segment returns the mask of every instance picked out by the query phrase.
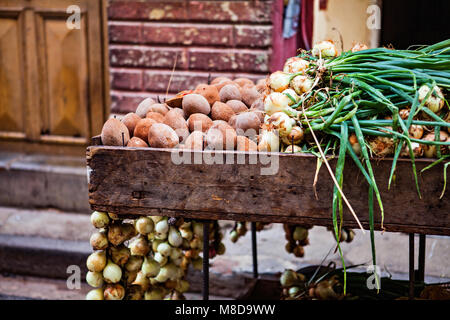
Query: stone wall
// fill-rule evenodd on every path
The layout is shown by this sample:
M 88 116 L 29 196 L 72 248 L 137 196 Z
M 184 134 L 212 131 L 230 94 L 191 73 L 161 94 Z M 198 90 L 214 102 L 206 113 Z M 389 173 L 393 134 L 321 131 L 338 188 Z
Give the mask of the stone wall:
M 108 12 L 111 90 L 112 104 L 111 113 L 125 113 L 134 110 L 139 102 L 146 96 L 165 97 L 174 64 L 175 68 L 169 91 L 169 96 L 182 90 L 193 88 L 198 84 L 206 82 L 210 73 L 212 77 L 223 75 L 234 78 L 244 76 L 254 79 L 262 78 L 269 73 L 272 37 L 272 16 L 273 0 L 225 1 L 192 1 L 188 0 L 168 1 L 129 1 L 109 0 Z

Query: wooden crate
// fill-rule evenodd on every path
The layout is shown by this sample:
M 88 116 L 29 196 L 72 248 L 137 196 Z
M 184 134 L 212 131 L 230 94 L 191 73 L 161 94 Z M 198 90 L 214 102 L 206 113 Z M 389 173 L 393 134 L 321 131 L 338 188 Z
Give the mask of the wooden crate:
M 87 148 L 87 161 L 89 176 L 89 200 L 92 209 L 126 215 L 154 215 L 177 216 L 199 219 L 207 219 L 308 224 L 324 226 L 332 226 L 331 208 L 333 183 L 325 167 L 320 170 L 316 188 L 318 199 L 316 199 L 313 184 L 317 161 L 314 156 L 302 154 L 277 154 L 279 161 L 279 169 L 275 175 L 261 175 L 261 169 L 267 167 L 258 160 L 256 164 L 249 164 L 249 158 L 262 155 L 252 152 L 218 151 L 212 154 L 204 151 L 188 153 L 192 162 L 194 157 L 221 156 L 228 157 L 234 164 L 176 164 L 172 161 L 173 151 L 168 149 L 111 147 L 96 145 Z M 372 162 L 385 210 L 384 226 L 386 231 L 444 235 L 450 235 L 450 190 L 443 198 L 439 199 L 443 184 L 443 166 L 439 165 L 419 175 L 422 199 L 417 196 L 410 161 L 404 158 L 398 161 L 395 183 L 388 192 L 387 183 L 392 160 L 385 159 Z M 368 229 L 368 187 L 364 178 L 350 158 L 345 167 L 343 189 L 364 227 Z M 356 227 L 356 221 L 346 209 L 344 215 L 344 226 Z M 431 159 L 418 159 L 416 163 L 418 172 L 431 163 Z M 380 213 L 376 205 L 375 227 L 380 230 Z M 237 164 L 238 157 L 245 159 L 245 164 Z M 330 165 L 335 166 L 336 162 L 332 160 Z M 98 137 L 94 142 L 100 143 Z

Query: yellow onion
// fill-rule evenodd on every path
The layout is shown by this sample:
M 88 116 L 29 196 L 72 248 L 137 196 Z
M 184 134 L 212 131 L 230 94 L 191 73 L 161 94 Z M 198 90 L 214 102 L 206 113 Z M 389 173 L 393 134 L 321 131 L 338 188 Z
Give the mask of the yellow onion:
M 288 135 L 284 137 L 282 137 L 282 142 L 287 145 L 296 144 L 298 144 L 303 140 L 304 136 L 304 132 L 302 128 L 298 126 L 294 126 Z
M 150 217 L 152 220 L 155 226 L 159 221 L 160 221 L 164 219 L 166 217 L 160 216 L 150 216 Z
M 263 152 L 263 151 L 270 152 L 278 152 L 279 150 L 279 138 L 275 131 L 273 130 L 267 130 L 263 129 L 260 134 L 259 137 L 258 147 L 258 151 Z
M 360 155 L 361 153 L 361 147 L 358 141 L 356 134 L 352 133 L 349 138 L 349 142 L 352 148 L 357 155 Z
M 111 259 L 114 263 L 119 265 L 120 266 L 124 266 L 127 262 L 129 259 L 131 254 L 129 249 L 125 246 L 121 245 L 117 247 L 111 247 L 110 251 Z
M 305 73 L 306 69 L 310 66 L 308 61 L 298 57 L 292 57 L 288 59 L 287 59 L 283 68 L 283 72 L 288 73 L 298 73 L 300 72 Z
M 140 270 L 143 263 L 143 257 L 141 256 L 131 256 L 128 260 L 126 264 L 125 263 L 125 268 L 126 270 L 131 272 Z
M 104 290 L 104 296 L 105 300 L 121 300 L 124 298 L 125 294 L 125 290 L 123 286 L 119 284 L 108 284 Z
M 132 284 L 140 286 L 144 291 L 148 289 L 150 285 L 150 281 L 149 280 L 142 271 L 139 271 L 136 276 L 136 278 Z
M 164 290 L 162 288 L 158 287 L 152 287 L 151 289 L 145 292 L 144 297 L 145 300 L 161 300 L 164 298 L 165 294 Z
M 108 283 L 115 283 L 119 282 L 122 276 L 122 271 L 120 267 L 116 264 L 109 260 L 107 264 L 103 270 L 103 276 L 104 280 Z
M 110 219 L 114 221 L 117 220 L 121 220 L 121 219 L 118 214 L 110 212 L 108 212 L 108 215 Z
M 423 135 L 424 131 L 423 126 L 419 125 L 413 125 L 415 124 L 411 125 L 409 129 L 409 133 L 410 137 L 412 137 L 416 139 L 421 139 Z
M 101 288 L 97 288 L 99 289 L 94 289 L 88 292 L 86 296 L 86 300 L 104 300 L 104 296 L 103 289 Z
M 423 147 L 425 157 L 429 158 L 433 158 L 437 156 L 437 146 L 435 145 L 425 145 L 425 144 L 421 146 Z M 439 136 L 441 142 L 449 141 L 448 140 L 448 135 L 445 131 L 440 131 Z M 430 141 L 434 141 L 436 140 L 435 135 L 434 133 L 428 133 L 424 138 L 424 140 Z M 441 152 L 445 152 L 445 148 L 449 146 L 441 146 Z
M 291 74 L 280 71 L 275 71 L 277 72 L 272 73 L 269 78 L 269 85 L 272 90 L 276 92 L 281 92 L 288 88 L 291 78 Z
M 94 211 L 91 215 L 90 220 L 91 218 L 91 222 L 94 227 L 99 229 L 108 226 L 110 220 L 107 213 L 103 212 Z
M 97 287 L 101 287 L 103 284 L 103 280 L 102 273 L 100 272 L 94 272 L 88 271 L 86 275 L 86 282 L 91 286 L 97 288 Z
M 87 259 L 87 267 L 89 271 L 96 272 L 100 272 L 105 268 L 107 261 L 106 256 L 106 252 L 104 251 L 96 251 L 91 254 Z
M 154 224 L 152 220 L 150 218 L 146 217 L 140 217 L 140 218 L 136 220 L 135 226 L 138 233 L 143 234 L 141 235 L 146 235 L 152 232 L 154 228 Z
M 390 155 L 392 155 L 394 151 L 394 143 L 392 138 L 384 137 L 377 136 L 377 137 L 369 142 L 369 146 L 376 156 L 380 157 L 384 157 Z
M 158 282 L 161 283 L 165 282 L 170 279 L 176 275 L 176 269 L 175 270 L 172 268 L 176 268 L 177 267 L 171 263 L 169 263 L 164 266 L 160 268 L 160 270 L 158 274 L 154 279 Z
M 172 248 L 168 242 L 162 242 L 162 243 L 158 245 L 157 250 L 160 254 L 166 257 L 169 257 L 172 251 Z
M 351 51 L 354 52 L 356 52 L 366 50 L 368 49 L 368 46 L 366 44 L 362 43 L 357 43 L 352 47 Z
M 164 266 L 168 261 L 168 257 L 162 255 L 158 252 L 157 251 L 154 255 L 154 259 L 161 265 L 159 266 Z
M 108 240 L 112 245 L 117 246 L 121 244 L 125 241 L 131 239 L 136 233 L 135 234 L 135 229 L 133 225 L 129 223 L 113 223 L 108 229 Z
M 280 283 L 282 287 L 290 287 L 297 283 L 298 279 L 298 275 L 297 274 L 294 270 L 288 269 L 282 273 L 282 274 L 280 278 Z
M 203 223 L 198 222 L 194 221 L 192 223 L 192 227 L 194 235 L 195 235 L 200 238 L 203 238 Z
M 339 55 L 336 47 L 332 41 L 323 41 L 319 43 L 314 45 L 312 51 L 312 55 L 316 57 L 320 57 L 325 59 L 329 58 L 333 58 Z
M 233 241 L 233 243 L 237 242 L 238 238 L 239 238 L 239 234 L 234 230 L 233 229 L 230 233 L 230 239 L 232 243 Z
M 99 232 L 96 232 L 91 235 L 90 239 L 90 243 L 93 249 L 96 250 L 103 250 L 107 248 L 109 243 L 108 242 L 107 236 L 105 232 L 103 231 Z
M 130 285 L 136 280 L 137 276 L 137 275 L 139 271 L 129 271 L 125 270 L 122 280 L 125 281 L 126 284 Z
M 141 270 L 145 277 L 154 277 L 158 274 L 160 270 L 160 266 L 158 262 L 151 257 L 145 257 L 142 266 Z
M 286 111 L 287 110 L 294 112 L 296 111 L 288 107 L 294 103 L 288 96 L 280 92 L 273 92 L 266 97 L 264 101 L 264 107 L 266 114 L 270 116 L 271 115 L 276 112 Z
M 286 114 L 282 112 L 277 112 L 273 114 L 272 114 L 268 120 L 268 123 L 271 124 L 273 129 L 278 130 L 278 133 L 281 138 L 285 137 L 289 134 L 296 123 L 295 119 L 291 118 Z
M 296 226 L 292 236 L 294 240 L 298 241 L 302 241 L 306 239 L 308 236 L 308 231 L 307 229 L 300 226 Z
M 297 145 L 288 145 L 284 151 L 284 153 L 297 153 L 302 152 L 302 149 Z
M 131 242 L 129 246 L 131 254 L 133 255 L 142 256 L 146 256 L 150 251 L 150 247 L 147 240 L 144 237 L 140 236 L 135 239 Z
M 178 247 L 182 245 L 183 239 L 180 233 L 176 227 L 171 226 L 169 230 L 168 239 L 169 244 L 174 247 Z
M 190 248 L 194 249 L 198 249 L 202 248 L 202 242 L 200 238 L 196 237 L 192 239 L 189 244 L 190 246 Z
M 186 228 L 180 228 L 179 230 L 182 237 L 183 238 L 187 240 L 191 240 L 193 236 L 193 232 L 190 229 Z
M 419 145 L 421 144 L 415 142 L 411 142 L 412 150 L 413 148 L 413 153 L 415 158 L 423 156 L 424 152 L 422 145 Z M 403 157 L 408 157 L 410 156 L 409 151 L 409 146 L 406 144 L 403 149 L 400 155 Z
M 408 108 L 403 109 L 399 110 L 399 115 L 402 120 L 407 120 L 409 116 L 410 112 L 410 109 Z
M 196 270 L 202 270 L 203 268 L 203 260 L 200 256 L 199 258 L 193 259 L 192 262 L 193 268 Z
M 314 81 L 310 78 L 307 76 L 302 75 L 298 75 L 291 80 L 290 84 L 291 86 L 297 94 L 301 95 L 304 93 L 308 92 L 313 87 Z
M 136 285 L 132 285 L 127 288 L 127 290 L 125 300 L 142 300 L 144 293 L 143 289 L 140 286 Z
M 434 86 L 433 89 L 433 93 L 429 96 L 424 105 L 429 108 L 432 112 L 437 113 L 443 108 L 444 104 L 444 100 L 443 95 L 441 90 L 438 86 Z M 422 85 L 419 89 L 419 101 L 422 102 L 426 97 L 430 90 L 430 88 L 426 85 Z
M 285 95 L 289 95 L 288 97 L 291 101 L 292 102 L 288 105 L 291 105 L 296 103 L 300 100 L 300 96 L 296 93 L 294 89 L 290 88 L 288 88 L 281 93 Z M 290 98 L 289 97 L 289 96 L 293 98 L 295 101 L 295 102 Z
M 175 288 L 178 292 L 183 293 L 187 292 L 189 288 L 189 282 L 185 280 L 178 280 L 177 283 L 176 288 Z
M 179 248 L 173 248 L 171 252 L 170 257 L 171 260 L 175 260 L 183 256 L 183 251 Z

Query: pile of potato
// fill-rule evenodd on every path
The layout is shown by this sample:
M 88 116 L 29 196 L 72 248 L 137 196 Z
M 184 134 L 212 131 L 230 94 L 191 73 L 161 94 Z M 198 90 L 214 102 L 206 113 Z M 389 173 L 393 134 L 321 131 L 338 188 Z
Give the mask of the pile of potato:
M 200 84 L 193 90 L 180 92 L 177 96 L 162 103 L 157 102 L 151 98 L 147 98 L 140 103 L 135 112 L 128 113 L 120 120 L 116 118 L 111 118 L 104 124 L 101 135 L 102 145 L 113 146 L 168 148 L 176 148 L 194 150 L 224 150 L 257 151 L 257 138 L 261 125 L 264 121 L 264 106 L 263 101 L 266 88 L 266 79 L 260 79 L 256 85 L 252 80 L 245 78 L 230 79 L 225 77 L 219 77 L 212 80 L 210 84 Z
M 189 221 L 179 218 L 170 218 L 158 216 L 145 216 L 134 219 L 121 219 L 115 214 L 95 211 L 91 216 L 91 221 L 97 231 L 92 234 L 90 244 L 95 251 L 89 256 L 86 263 L 89 271 L 86 276 L 86 280 L 89 285 L 96 288 L 87 293 L 86 299 L 91 300 L 157 300 L 166 299 L 177 300 L 184 299 L 184 293 L 189 289 L 189 283 L 185 280 L 189 265 L 192 264 L 194 269 L 202 270 L 203 260 L 200 255 L 203 244 L 203 224 L 195 221 Z M 212 222 L 209 229 L 210 249 L 209 255 L 212 259 L 216 255 L 225 253 L 225 247 L 221 241 L 223 236 L 219 229 L 217 222 Z

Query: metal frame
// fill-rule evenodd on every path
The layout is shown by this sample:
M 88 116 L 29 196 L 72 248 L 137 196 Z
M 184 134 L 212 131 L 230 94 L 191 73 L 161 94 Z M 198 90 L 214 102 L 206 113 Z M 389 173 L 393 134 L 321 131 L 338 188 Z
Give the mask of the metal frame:
M 409 299 L 414 299 L 415 295 L 415 284 L 418 282 L 424 282 L 425 278 L 425 270 L 426 234 L 419 234 L 419 243 L 418 266 L 418 270 L 415 269 L 415 234 L 410 232 L 409 237 Z

